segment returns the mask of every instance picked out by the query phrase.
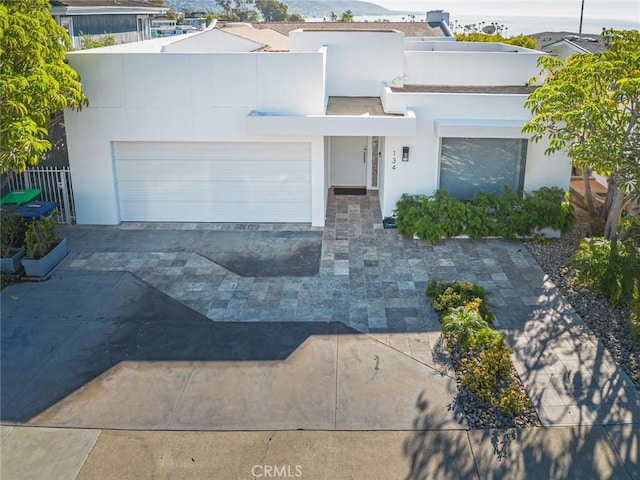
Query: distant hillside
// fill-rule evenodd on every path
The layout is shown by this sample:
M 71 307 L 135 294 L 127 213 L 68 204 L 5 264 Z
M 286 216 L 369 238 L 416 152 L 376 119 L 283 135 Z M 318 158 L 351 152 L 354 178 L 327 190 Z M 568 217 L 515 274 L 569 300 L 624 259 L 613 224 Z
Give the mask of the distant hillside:
M 289 11 L 299 13 L 306 18 L 316 18 L 329 17 L 332 11 L 339 15 L 349 9 L 353 15 L 389 15 L 394 12 L 375 4 L 363 1 L 351 0 L 283 0 L 289 6 Z
M 287 4 L 290 13 L 299 13 L 306 18 L 316 18 L 329 17 L 332 11 L 339 15 L 350 9 L 353 15 L 378 15 L 383 16 L 395 13 L 375 4 L 363 1 L 353 0 L 284 0 L 283 3 Z M 219 12 L 221 9 L 214 0 L 165 0 L 165 4 L 174 11 Z

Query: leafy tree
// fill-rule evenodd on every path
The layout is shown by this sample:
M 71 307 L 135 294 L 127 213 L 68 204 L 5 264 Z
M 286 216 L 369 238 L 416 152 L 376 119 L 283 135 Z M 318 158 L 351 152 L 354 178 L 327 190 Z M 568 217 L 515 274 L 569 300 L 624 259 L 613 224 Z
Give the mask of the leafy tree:
M 30 165 L 37 165 L 41 155 L 52 147 L 48 139 L 49 116 L 63 108 L 79 109 L 89 103 L 83 93 L 78 74 L 64 62 L 67 50 L 71 48 L 69 36 L 63 27 L 57 26 L 49 11 L 50 6 L 48 0 L 26 0 L 22 1 L 0 0 L 0 172 L 22 172 Z
M 485 42 L 498 42 L 522 47 L 532 49 L 536 49 L 536 43 L 534 38 L 524 35 L 520 35 L 512 37 L 503 37 L 500 33 L 490 34 L 486 34 L 478 32 L 473 32 L 471 33 L 456 33 L 455 36 L 458 41 Z
M 339 20 L 341 22 L 353 22 L 353 14 L 351 10 L 345 10 L 347 11 L 343 12 Z
M 339 16 L 333 11 L 330 12 L 330 21 L 333 22 L 353 22 L 353 14 L 351 10 L 347 10 L 344 12 Z
M 286 4 L 282 3 L 277 0 L 256 0 L 255 6 L 261 14 L 264 21 L 285 21 L 288 16 L 288 8 Z
M 258 20 L 258 12 L 252 8 L 254 4 L 254 0 L 216 0 L 216 3 L 222 8 L 225 18 L 233 21 L 246 22 L 254 22 Z
M 543 84 L 530 95 L 524 105 L 535 115 L 524 127 L 523 131 L 532 135 L 532 140 L 537 141 L 546 136 L 550 137 L 550 146 L 545 153 L 549 154 L 565 149 L 576 167 L 593 171 L 609 178 L 608 198 L 602 211 L 605 222 L 605 235 L 608 239 L 625 238 L 631 229 L 620 232 L 619 228 L 622 213 L 629 202 L 640 197 L 640 96 L 640 33 L 636 30 L 621 31 L 605 30 L 602 35 L 609 47 L 606 51 L 592 54 L 575 54 L 563 60 L 548 56 L 540 58 L 541 75 L 546 75 Z M 624 223 L 632 224 L 627 217 Z
M 299 13 L 292 13 L 294 14 L 290 14 L 287 18 L 287 21 L 290 22 L 300 23 L 304 23 L 305 21 L 304 17 Z

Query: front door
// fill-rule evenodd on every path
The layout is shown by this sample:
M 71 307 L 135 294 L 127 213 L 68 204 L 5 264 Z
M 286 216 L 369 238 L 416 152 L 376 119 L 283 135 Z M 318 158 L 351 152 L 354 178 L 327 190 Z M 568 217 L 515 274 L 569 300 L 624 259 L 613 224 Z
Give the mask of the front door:
M 366 179 L 367 163 L 367 153 L 368 137 L 331 137 L 331 154 L 330 173 L 332 186 L 352 186 L 363 187 L 367 185 Z

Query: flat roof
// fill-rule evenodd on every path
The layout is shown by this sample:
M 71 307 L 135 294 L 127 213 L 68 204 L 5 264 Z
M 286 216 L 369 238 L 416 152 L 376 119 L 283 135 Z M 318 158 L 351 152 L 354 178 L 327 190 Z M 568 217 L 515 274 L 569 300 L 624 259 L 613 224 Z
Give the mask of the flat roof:
M 291 31 L 301 29 L 307 31 L 312 30 L 335 31 L 399 31 L 404 33 L 405 37 L 443 37 L 447 36 L 439 23 L 415 22 L 267 22 L 263 23 L 254 23 L 253 28 L 260 29 L 268 28 L 288 36 Z
M 404 116 L 401 114 L 391 114 L 385 112 L 379 97 L 350 97 L 330 96 L 325 115 L 363 116 Z
M 439 85 L 416 85 L 406 84 L 402 87 L 391 87 L 392 92 L 397 93 L 451 93 L 506 94 L 518 94 L 527 95 L 533 92 L 538 87 L 528 86 L 461 86 Z

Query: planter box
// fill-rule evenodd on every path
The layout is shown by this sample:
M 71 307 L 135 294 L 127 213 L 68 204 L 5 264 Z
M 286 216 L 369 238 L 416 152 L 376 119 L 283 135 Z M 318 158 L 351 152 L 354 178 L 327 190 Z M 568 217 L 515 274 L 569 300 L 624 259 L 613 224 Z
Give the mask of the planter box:
M 53 268 L 59 264 L 67 255 L 67 239 L 63 238 L 53 250 L 43 257 L 37 260 L 24 258 L 21 261 L 27 276 L 32 277 L 44 277 L 53 270 Z
M 11 248 L 10 251 L 14 252 L 13 256 L 9 257 L 4 257 L 0 258 L 0 271 L 4 273 L 15 274 L 19 272 L 22 268 L 21 259 L 25 256 L 25 252 L 24 248 Z

